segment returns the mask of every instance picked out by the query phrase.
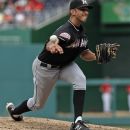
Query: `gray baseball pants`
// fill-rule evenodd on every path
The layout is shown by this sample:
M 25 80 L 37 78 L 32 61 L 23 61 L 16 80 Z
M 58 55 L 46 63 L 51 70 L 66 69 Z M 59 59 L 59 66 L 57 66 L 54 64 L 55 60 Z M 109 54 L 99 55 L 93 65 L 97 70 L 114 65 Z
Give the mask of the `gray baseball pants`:
M 32 68 L 33 75 L 34 89 L 34 94 L 32 98 L 29 98 L 28 102 L 27 103 L 28 108 L 32 110 L 33 111 L 39 109 L 43 107 L 51 91 L 57 80 L 62 80 L 72 84 L 74 90 L 86 90 L 86 78 L 82 71 L 79 67 L 75 62 L 73 62 L 67 66 L 66 66 L 62 68 L 51 68 L 43 67 L 39 64 L 41 64 L 41 61 L 36 58 L 33 63 Z

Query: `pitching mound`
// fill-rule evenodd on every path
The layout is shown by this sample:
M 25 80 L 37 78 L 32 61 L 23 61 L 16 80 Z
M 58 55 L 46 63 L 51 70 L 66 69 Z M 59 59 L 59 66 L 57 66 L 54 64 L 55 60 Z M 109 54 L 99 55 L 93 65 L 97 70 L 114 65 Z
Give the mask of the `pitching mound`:
M 62 121 L 49 119 L 39 118 L 26 117 L 25 116 L 24 121 L 18 122 L 13 121 L 11 118 L 3 117 L 5 118 L 1 117 L 0 120 L 0 130 L 69 130 L 71 123 L 69 122 Z M 113 127 L 102 126 L 89 124 L 90 129 L 93 130 L 127 130 L 125 129 Z

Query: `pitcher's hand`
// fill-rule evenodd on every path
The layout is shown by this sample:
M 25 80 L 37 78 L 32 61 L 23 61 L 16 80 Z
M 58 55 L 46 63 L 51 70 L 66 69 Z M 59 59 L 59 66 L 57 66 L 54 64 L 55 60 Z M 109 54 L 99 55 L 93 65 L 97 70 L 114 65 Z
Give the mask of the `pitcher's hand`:
M 50 38 L 50 41 L 47 43 L 46 48 L 47 50 L 53 54 L 56 53 L 63 54 L 64 52 L 63 53 L 63 48 L 58 44 L 59 42 L 59 40 L 56 35 L 52 35 Z

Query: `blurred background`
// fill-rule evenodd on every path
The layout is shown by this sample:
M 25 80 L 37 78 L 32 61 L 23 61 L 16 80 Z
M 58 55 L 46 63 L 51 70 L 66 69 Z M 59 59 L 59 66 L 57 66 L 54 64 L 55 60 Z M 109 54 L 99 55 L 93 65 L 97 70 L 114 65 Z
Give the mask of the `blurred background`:
M 84 25 L 86 29 L 89 41 L 89 48 L 94 51 L 95 49 L 95 45 L 101 43 L 118 43 L 121 45 L 116 59 L 107 64 L 96 64 L 96 62 L 89 62 L 87 63 L 78 58 L 76 61 L 84 72 L 88 80 L 84 111 L 84 118 L 91 123 L 97 124 L 112 125 L 124 127 L 130 127 L 130 95 L 129 97 L 130 89 L 130 62 L 129 58 L 130 40 L 130 0 L 89 0 L 90 4 L 94 5 L 94 9 L 90 11 L 88 20 Z M 66 22 L 68 18 L 69 0 L 0 0 L 0 107 L 0 116 L 9 116 L 5 109 L 6 103 L 11 101 L 17 104 L 26 99 L 32 96 L 33 92 L 32 68 L 32 63 L 34 59 L 41 51 L 47 38 L 61 25 Z M 26 116 L 45 117 L 51 118 L 71 121 L 73 120 L 72 91 L 72 85 L 59 81 L 53 90 L 46 104 L 45 108 L 37 112 L 27 113 Z

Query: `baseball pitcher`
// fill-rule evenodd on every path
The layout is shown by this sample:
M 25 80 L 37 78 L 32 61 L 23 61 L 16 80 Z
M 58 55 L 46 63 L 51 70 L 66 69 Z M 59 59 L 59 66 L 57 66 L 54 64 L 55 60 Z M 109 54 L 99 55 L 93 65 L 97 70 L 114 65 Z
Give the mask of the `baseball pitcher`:
M 71 126 L 69 130 L 89 130 L 89 127 L 84 122 L 82 119 L 83 108 L 86 88 L 86 78 L 82 71 L 79 67 L 75 62 L 75 59 L 80 55 L 81 58 L 86 61 L 92 61 L 97 59 L 100 63 L 106 59 L 107 56 L 107 61 L 109 61 L 110 57 L 110 52 L 114 52 L 109 50 L 108 57 L 106 52 L 108 48 L 109 47 L 103 44 L 105 46 L 97 46 L 96 53 L 93 53 L 88 47 L 88 40 L 82 24 L 84 22 L 87 20 L 89 14 L 89 10 L 93 7 L 89 5 L 88 4 L 86 0 L 72 0 L 70 3 L 69 10 L 69 14 L 70 16 L 67 22 L 59 27 L 46 42 L 45 46 L 41 52 L 36 58 L 33 63 L 32 68 L 33 73 L 34 89 L 34 93 L 33 97 L 26 100 L 22 102 L 19 106 L 15 107 L 13 103 L 7 103 L 6 107 L 10 115 L 15 121 L 19 121 L 23 120 L 22 112 L 23 113 L 25 112 L 37 110 L 43 107 L 54 85 L 58 80 L 62 80 L 72 84 L 73 86 L 73 94 L 74 116 L 74 121 Z M 101 58 L 104 53 L 105 51 L 105 57 Z M 114 47 L 114 51 L 115 53 L 115 49 Z M 102 50 L 99 49 L 101 48 Z M 100 52 L 103 51 L 102 53 Z

